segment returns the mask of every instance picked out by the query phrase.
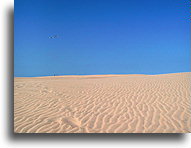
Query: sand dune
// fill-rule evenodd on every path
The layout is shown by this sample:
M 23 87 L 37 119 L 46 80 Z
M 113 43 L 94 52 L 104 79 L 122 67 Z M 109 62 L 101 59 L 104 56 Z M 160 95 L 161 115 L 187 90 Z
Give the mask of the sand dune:
M 191 106 L 190 102 L 191 96 L 191 73 L 178 73 L 174 74 L 152 75 L 110 75 L 76 76 L 41 77 L 35 78 L 15 78 L 14 89 L 14 132 L 17 133 L 186 133 L 191 131 L 191 123 L 190 110 Z

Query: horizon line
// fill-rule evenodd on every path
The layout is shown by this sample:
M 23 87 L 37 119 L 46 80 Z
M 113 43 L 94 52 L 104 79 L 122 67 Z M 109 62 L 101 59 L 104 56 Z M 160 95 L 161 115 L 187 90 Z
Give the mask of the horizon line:
M 168 73 L 154 74 L 136 74 L 138 73 L 132 74 L 114 74 L 116 73 L 112 74 L 73 74 L 59 75 L 50 75 L 36 76 L 14 76 L 14 78 L 34 78 L 49 77 L 57 77 L 72 76 L 102 76 L 109 75 L 107 76 L 112 75 L 141 75 L 150 76 L 159 75 L 172 74 L 176 74 L 187 73 L 191 73 L 191 71 L 187 72 L 176 72 L 178 73 L 174 72 L 172 73 Z

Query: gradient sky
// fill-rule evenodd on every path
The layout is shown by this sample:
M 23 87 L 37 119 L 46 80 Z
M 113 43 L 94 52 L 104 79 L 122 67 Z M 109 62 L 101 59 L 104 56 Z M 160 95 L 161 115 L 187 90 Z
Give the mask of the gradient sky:
M 169 73 L 186 72 L 190 71 L 190 22 L 189 18 L 190 14 L 189 0 L 15 0 L 14 33 L 14 74 L 16 77 L 31 76 L 61 75 L 102 74 L 156 74 Z M 48 37 L 54 35 L 58 35 L 58 38 L 52 39 Z

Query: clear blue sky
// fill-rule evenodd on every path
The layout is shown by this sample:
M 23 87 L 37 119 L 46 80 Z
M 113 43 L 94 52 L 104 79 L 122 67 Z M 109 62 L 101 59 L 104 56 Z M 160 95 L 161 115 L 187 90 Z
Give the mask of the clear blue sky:
M 14 76 L 38 76 L 55 75 L 108 74 L 158 74 L 167 73 L 186 72 L 190 71 L 190 9 L 188 0 L 15 0 L 15 15 L 14 19 L 15 23 L 14 46 Z M 58 38 L 52 39 L 48 37 L 54 35 L 58 35 Z

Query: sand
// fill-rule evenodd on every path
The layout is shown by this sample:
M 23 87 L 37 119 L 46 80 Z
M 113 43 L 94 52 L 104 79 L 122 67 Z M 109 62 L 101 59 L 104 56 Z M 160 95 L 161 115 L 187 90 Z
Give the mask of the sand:
M 151 75 L 101 75 L 79 76 L 63 76 L 49 77 L 27 78 L 14 78 L 14 132 L 17 133 L 186 133 L 191 132 L 191 116 L 190 112 L 191 106 L 190 102 L 191 96 L 191 73 L 177 73 L 173 74 Z

